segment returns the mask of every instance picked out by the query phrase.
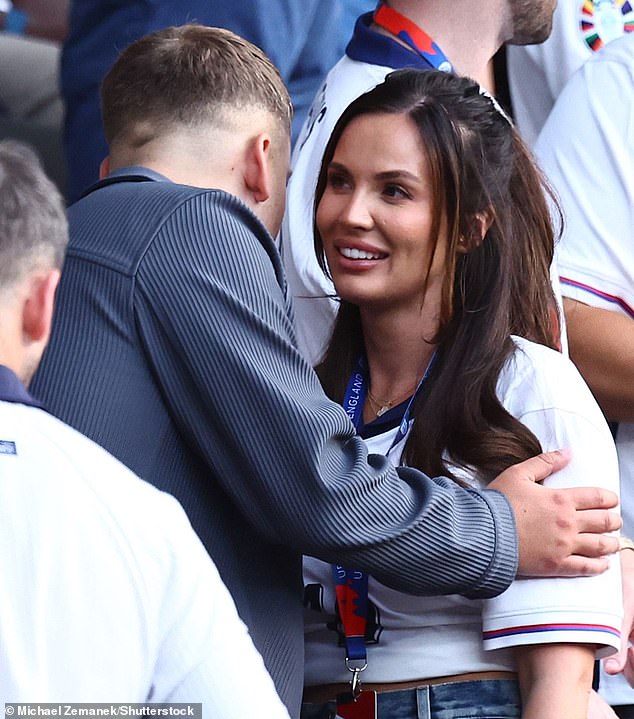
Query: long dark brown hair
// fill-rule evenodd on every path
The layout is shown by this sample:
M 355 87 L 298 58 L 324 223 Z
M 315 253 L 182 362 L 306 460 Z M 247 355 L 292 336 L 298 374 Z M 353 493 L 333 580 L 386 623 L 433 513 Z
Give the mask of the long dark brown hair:
M 431 179 L 433 195 L 432 242 L 436 243 L 444 222 L 448 236 L 438 335 L 420 340 L 437 344 L 436 360 L 430 377 L 413 408 L 414 423 L 404 451 L 403 461 L 432 475 L 453 475 L 444 458 L 459 466 L 476 468 L 482 477 L 490 480 L 510 465 L 542 451 L 536 436 L 501 405 L 495 390 L 501 370 L 514 351 L 513 334 L 554 348 L 558 329 L 556 302 L 548 274 L 554 250 L 554 233 L 546 195 L 554 198 L 532 157 L 506 117 L 472 80 L 437 71 L 402 70 L 390 74 L 383 83 L 353 102 L 338 120 L 326 149 L 317 184 L 315 208 L 325 191 L 328 168 L 342 133 L 355 117 L 386 113 L 407 115 L 419 131 Z M 364 350 L 359 308 L 342 300 L 329 348 L 317 369 L 327 394 L 341 403 L 349 377 Z M 315 247 L 322 269 L 328 272 L 321 239 L 315 226 Z M 426 286 L 433 255 L 432 251 L 426 276 L 421 277 L 422 288 Z M 483 241 L 481 235 L 482 219 L 490 224 Z M 457 252 L 466 245 L 468 252 Z

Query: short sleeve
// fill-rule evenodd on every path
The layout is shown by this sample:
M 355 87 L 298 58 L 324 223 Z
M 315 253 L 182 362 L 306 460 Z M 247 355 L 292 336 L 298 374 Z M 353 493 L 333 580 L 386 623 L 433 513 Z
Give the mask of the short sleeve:
M 532 430 L 546 451 L 567 447 L 572 450 L 572 460 L 567 467 L 543 483 L 553 487 L 600 486 L 618 492 L 619 479 L 616 451 L 607 425 L 590 392 L 573 365 L 565 358 L 546 348 L 522 342 L 521 348 L 500 377 L 499 389 L 506 408 Z M 613 556 L 607 572 L 595 577 L 571 578 L 517 579 L 499 597 L 483 602 L 483 639 L 485 649 L 547 643 L 586 643 L 598 645 L 598 657 L 606 656 L 619 649 L 622 608 L 619 558 Z
M 634 64 L 631 60 L 634 38 L 626 36 L 613 42 L 583 66 L 569 81 L 554 108 L 536 144 L 537 157 L 559 196 L 564 214 L 564 232 L 556 250 L 563 295 L 593 306 L 618 312 L 634 317 L 634 163 L 634 99 L 631 90 L 634 79 Z

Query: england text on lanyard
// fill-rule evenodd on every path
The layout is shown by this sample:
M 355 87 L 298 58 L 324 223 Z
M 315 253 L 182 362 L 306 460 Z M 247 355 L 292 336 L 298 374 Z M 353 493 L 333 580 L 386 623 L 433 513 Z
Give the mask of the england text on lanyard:
M 333 564 L 332 571 L 340 617 L 345 637 L 346 659 L 346 666 L 352 673 L 352 694 L 356 697 L 360 690 L 359 674 L 367 668 L 367 651 L 365 643 L 365 635 L 367 615 L 368 589 L 368 576 L 364 572 Z M 363 408 L 367 391 L 368 378 L 367 361 L 361 356 L 349 380 L 343 402 L 344 409 L 357 429 L 362 425 Z M 429 375 L 435 360 L 435 353 L 431 359 L 423 376 L 408 403 L 395 437 L 386 453 L 386 457 L 409 432 L 411 411 L 414 403 Z
M 386 30 L 406 44 L 415 52 L 425 59 L 433 68 L 447 72 L 453 72 L 453 66 L 439 47 L 426 32 L 406 17 L 382 3 L 374 13 L 373 22 Z

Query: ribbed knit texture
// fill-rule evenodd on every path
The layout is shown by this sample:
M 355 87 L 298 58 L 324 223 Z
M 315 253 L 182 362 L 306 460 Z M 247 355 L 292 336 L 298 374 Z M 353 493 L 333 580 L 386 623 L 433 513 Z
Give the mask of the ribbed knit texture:
M 295 349 L 281 266 L 272 238 L 247 208 L 230 195 L 162 182 L 123 182 L 98 189 L 69 209 L 71 241 L 61 282 L 51 342 L 31 389 L 53 413 L 100 443 L 142 477 L 179 497 L 228 586 L 292 715 L 298 714 L 302 680 L 302 652 L 300 552 L 365 568 L 386 584 L 414 593 L 462 593 L 475 597 L 497 594 L 513 579 L 517 557 L 513 518 L 505 498 L 494 492 L 476 493 L 406 468 L 397 472 L 380 456 L 370 460 L 342 408 L 326 399 L 313 372 Z

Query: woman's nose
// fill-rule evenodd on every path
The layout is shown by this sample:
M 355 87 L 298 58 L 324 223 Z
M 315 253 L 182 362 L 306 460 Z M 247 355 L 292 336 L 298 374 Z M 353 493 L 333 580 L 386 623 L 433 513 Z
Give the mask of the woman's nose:
M 340 218 L 344 222 L 353 227 L 366 228 L 371 227 L 373 222 L 370 203 L 366 193 L 360 190 L 356 190 L 347 196 Z

